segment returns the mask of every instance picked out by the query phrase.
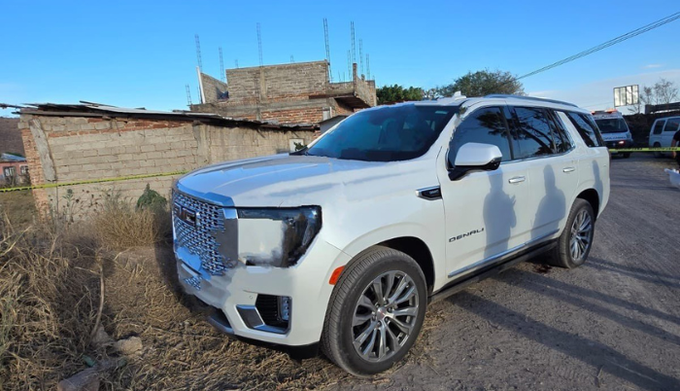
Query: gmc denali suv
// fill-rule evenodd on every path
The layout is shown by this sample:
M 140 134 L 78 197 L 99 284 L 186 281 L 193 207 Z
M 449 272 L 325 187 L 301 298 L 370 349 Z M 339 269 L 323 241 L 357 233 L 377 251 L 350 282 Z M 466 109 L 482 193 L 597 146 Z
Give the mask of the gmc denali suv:
M 458 97 L 377 107 L 356 112 L 299 152 L 223 163 L 196 170 L 180 179 L 173 188 L 173 229 L 178 275 L 185 291 L 215 309 L 208 322 L 231 336 L 291 347 L 318 346 L 336 364 L 355 375 L 368 375 L 383 371 L 405 356 L 420 332 L 428 303 L 540 253 L 553 264 L 571 269 L 585 262 L 593 243 L 594 223 L 608 202 L 610 157 L 590 112 L 566 102 L 516 96 L 492 95 L 481 98 Z

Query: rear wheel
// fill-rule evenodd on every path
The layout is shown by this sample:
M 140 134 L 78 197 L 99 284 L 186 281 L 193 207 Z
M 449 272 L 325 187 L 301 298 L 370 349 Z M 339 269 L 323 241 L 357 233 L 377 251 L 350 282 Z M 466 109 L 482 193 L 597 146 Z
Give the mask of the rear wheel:
M 331 298 L 327 312 L 321 344 L 322 350 L 336 365 L 357 376 L 370 375 L 387 370 L 395 363 L 403 358 L 414 343 L 420 331 L 425 314 L 427 302 L 427 289 L 424 275 L 417 263 L 409 256 L 399 251 L 381 246 L 377 246 L 360 255 L 344 270 Z
M 570 269 L 575 268 L 583 264 L 587 258 L 591 249 L 594 233 L 595 214 L 590 203 L 583 199 L 577 198 L 572 207 L 565 227 L 561 235 L 558 240 L 558 243 L 549 258 L 549 263 L 553 265 Z

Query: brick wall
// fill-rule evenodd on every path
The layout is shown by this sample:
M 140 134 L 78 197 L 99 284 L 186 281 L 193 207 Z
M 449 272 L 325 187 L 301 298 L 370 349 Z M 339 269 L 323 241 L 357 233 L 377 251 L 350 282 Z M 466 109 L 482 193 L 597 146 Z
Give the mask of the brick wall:
M 180 120 L 130 119 L 44 116 L 40 115 L 22 115 L 20 125 L 32 180 L 35 185 L 47 182 L 44 166 L 53 165 L 56 183 L 191 170 L 205 165 L 222 161 L 279 153 L 288 151 L 290 139 L 303 139 L 307 143 L 313 140 L 313 130 L 288 131 L 279 129 L 216 126 Z M 75 204 L 77 215 L 84 216 L 100 203 L 103 192 L 119 191 L 122 196 L 134 201 L 139 197 L 148 182 L 154 190 L 167 197 L 174 177 L 159 177 L 107 183 L 69 186 L 78 200 Z M 37 189 L 34 194 L 39 210 L 62 210 L 69 201 L 63 197 L 69 189 L 65 187 L 54 189 Z M 47 154 L 39 154 L 34 135 L 38 126 L 44 134 L 49 150 Z
M 227 84 L 208 75 L 201 73 L 200 76 L 206 103 L 218 102 L 225 99 L 221 96 L 228 90 Z
M 230 100 L 237 101 L 244 103 L 255 102 L 258 98 L 262 101 L 296 98 L 323 91 L 328 87 L 328 64 L 324 61 L 309 62 L 286 64 L 270 66 L 230 69 L 227 70 L 227 79 L 229 87 Z

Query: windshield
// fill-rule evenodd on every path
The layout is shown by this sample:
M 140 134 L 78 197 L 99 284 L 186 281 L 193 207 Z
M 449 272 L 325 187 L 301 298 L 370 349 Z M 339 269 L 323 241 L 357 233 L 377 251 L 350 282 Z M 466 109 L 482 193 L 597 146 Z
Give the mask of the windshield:
M 601 133 L 616 133 L 627 132 L 628 128 L 624 119 L 622 118 L 616 118 L 612 119 L 596 119 L 595 121 L 600 129 Z
M 392 161 L 413 159 L 424 154 L 436 140 L 442 130 L 454 114 L 458 111 L 458 107 L 434 106 L 407 104 L 406 105 L 388 106 L 359 112 L 349 117 L 307 149 L 299 152 L 306 155 L 321 156 L 343 159 L 371 161 Z

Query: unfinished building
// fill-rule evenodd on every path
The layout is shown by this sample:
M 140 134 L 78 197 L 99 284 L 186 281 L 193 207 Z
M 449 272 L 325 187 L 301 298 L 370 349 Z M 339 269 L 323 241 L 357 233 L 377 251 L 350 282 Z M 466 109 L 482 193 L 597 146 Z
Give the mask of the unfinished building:
M 223 82 L 198 71 L 202 104 L 190 105 L 191 111 L 218 114 L 222 116 L 255 120 L 274 121 L 285 124 L 297 124 L 302 123 L 315 124 L 339 115 L 348 115 L 358 110 L 374 106 L 377 104 L 375 82 L 357 74 L 357 65 L 353 64 L 352 81 L 333 83 L 329 81 L 329 63 L 325 61 L 319 61 L 230 69 L 226 71 L 227 83 Z

